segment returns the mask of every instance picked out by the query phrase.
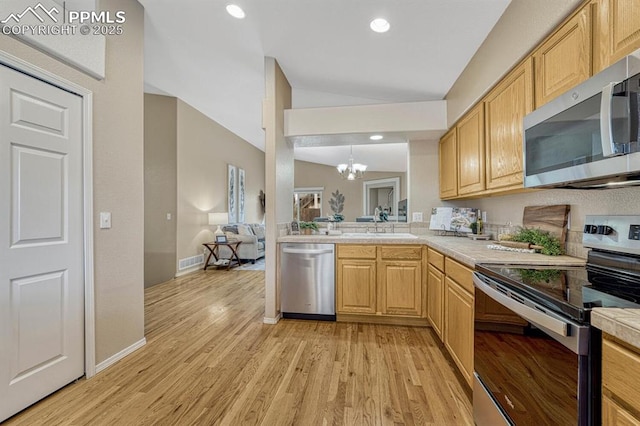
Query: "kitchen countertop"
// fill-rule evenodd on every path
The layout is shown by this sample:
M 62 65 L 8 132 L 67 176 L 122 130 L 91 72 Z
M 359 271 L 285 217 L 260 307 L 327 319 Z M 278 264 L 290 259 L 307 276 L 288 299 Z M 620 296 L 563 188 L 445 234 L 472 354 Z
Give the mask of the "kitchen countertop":
M 464 237 L 459 237 L 428 235 L 420 235 L 415 238 L 392 238 L 388 237 L 382 238 L 373 237 L 367 238 L 355 238 L 338 235 L 294 235 L 279 237 L 277 243 L 293 242 L 306 243 L 360 244 L 417 244 L 426 245 L 470 267 L 474 267 L 476 263 L 524 264 L 541 265 L 582 266 L 587 262 L 583 259 L 570 256 L 549 256 L 536 253 L 526 253 L 488 249 L 486 245 L 496 242 L 483 240 L 474 240 Z
M 603 308 L 593 308 L 591 314 L 591 324 L 595 327 L 635 347 L 640 348 L 640 309 Z

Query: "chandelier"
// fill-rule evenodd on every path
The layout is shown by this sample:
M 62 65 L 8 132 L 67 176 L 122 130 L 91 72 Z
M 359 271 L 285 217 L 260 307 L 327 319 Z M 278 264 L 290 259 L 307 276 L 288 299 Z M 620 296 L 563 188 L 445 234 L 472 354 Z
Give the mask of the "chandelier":
M 338 172 L 341 174 L 342 178 L 349 180 L 353 180 L 363 178 L 365 172 L 367 167 L 365 164 L 354 163 L 353 158 L 353 151 L 351 145 L 350 150 L 350 154 L 348 164 L 339 164 L 337 167 Z

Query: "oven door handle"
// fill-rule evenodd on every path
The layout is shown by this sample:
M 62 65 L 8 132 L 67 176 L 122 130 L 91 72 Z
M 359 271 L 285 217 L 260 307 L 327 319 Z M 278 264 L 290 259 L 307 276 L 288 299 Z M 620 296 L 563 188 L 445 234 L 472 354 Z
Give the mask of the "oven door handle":
M 484 282 L 474 273 L 473 278 L 474 283 L 480 290 L 500 304 L 508 308 L 525 319 L 533 323 L 557 334 L 563 336 L 568 336 L 569 324 L 561 320 L 552 317 L 545 313 L 525 305 L 517 300 L 512 298 L 493 288 Z

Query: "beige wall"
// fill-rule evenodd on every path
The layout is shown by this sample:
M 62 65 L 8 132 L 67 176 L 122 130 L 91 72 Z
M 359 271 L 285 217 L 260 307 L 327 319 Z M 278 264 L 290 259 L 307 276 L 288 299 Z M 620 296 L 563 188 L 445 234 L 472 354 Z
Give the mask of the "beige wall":
M 144 338 L 143 261 L 143 231 L 144 227 L 143 190 L 143 9 L 137 1 L 123 0 L 102 0 L 97 7 L 101 10 L 125 10 L 126 22 L 123 35 L 107 37 L 106 52 L 106 79 L 99 81 L 9 36 L 0 36 L 0 49 L 52 73 L 93 91 L 93 153 L 94 265 L 96 352 L 96 362 L 101 362 Z M 112 212 L 112 229 L 98 229 L 100 211 Z
M 173 97 L 145 94 L 144 99 L 144 203 L 145 213 L 144 228 L 144 286 L 148 287 L 172 279 L 176 272 L 176 232 L 177 182 L 177 99 Z M 171 219 L 167 219 L 167 214 L 171 214 Z
M 408 188 L 408 221 L 412 222 L 413 212 L 423 212 L 423 222 L 428 222 L 430 218 L 431 209 L 435 207 L 451 205 L 452 204 L 439 199 L 439 173 L 438 150 L 438 141 L 418 140 L 409 142 Z
M 288 222 L 292 220 L 292 202 L 294 183 L 294 147 L 284 138 L 284 110 L 290 109 L 292 96 L 291 87 L 286 77 L 275 59 L 271 57 L 265 57 L 265 98 L 263 104 L 263 123 L 265 131 L 266 180 L 266 237 L 265 256 L 266 260 L 265 273 L 265 322 L 274 323 L 278 320 L 280 313 L 279 292 L 277 276 L 277 250 L 276 239 L 279 235 L 278 228 L 278 223 Z
M 208 212 L 227 212 L 227 165 L 231 164 L 244 169 L 246 176 L 245 201 L 245 223 L 262 222 L 263 217 L 259 200 L 259 192 L 265 188 L 265 154 L 255 147 L 209 118 L 181 100 L 177 101 L 177 260 L 203 253 L 202 243 L 213 240 L 213 229 L 208 223 Z M 175 263 L 175 271 L 179 267 Z
M 307 187 L 324 187 L 324 198 L 322 201 L 322 213 L 324 217 L 333 214 L 328 204 L 332 193 L 339 189 L 341 193 L 345 195 L 345 204 L 343 213 L 346 221 L 354 222 L 355 218 L 363 215 L 363 181 L 395 177 L 400 177 L 400 185 L 401 189 L 400 200 L 406 198 L 407 190 L 406 172 L 366 172 L 365 177 L 361 180 L 349 181 L 341 178 L 335 167 L 326 165 L 302 161 L 295 161 L 295 177 L 294 184 L 296 188 Z M 394 214 L 398 213 L 395 208 Z
M 446 97 L 448 104 L 448 118 L 449 126 L 519 60 L 526 54 L 560 22 L 580 4 L 582 0 L 542 0 L 538 1 L 522 0 L 513 0 L 503 15 Z M 515 224 L 521 224 L 524 207 L 528 205 L 571 204 L 571 229 L 578 232 L 583 228 L 585 214 L 638 214 L 640 210 L 640 187 L 611 190 L 540 190 L 519 194 L 492 197 L 449 203 L 454 205 L 479 208 L 488 212 L 488 223 L 503 224 L 509 221 Z M 411 164 L 418 162 L 411 153 Z
M 447 104 L 447 120 L 449 128 L 469 108 L 477 101 L 511 68 L 545 37 L 567 16 L 580 4 L 583 0 L 512 0 L 504 13 L 445 97 Z

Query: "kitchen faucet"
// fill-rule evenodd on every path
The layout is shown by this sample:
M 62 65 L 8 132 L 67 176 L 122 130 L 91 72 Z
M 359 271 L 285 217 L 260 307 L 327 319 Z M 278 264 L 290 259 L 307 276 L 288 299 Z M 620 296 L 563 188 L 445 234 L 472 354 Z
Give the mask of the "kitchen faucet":
M 374 210 L 373 221 L 375 225 L 375 233 L 378 233 L 378 222 L 380 219 L 380 215 L 381 211 L 377 206 Z

